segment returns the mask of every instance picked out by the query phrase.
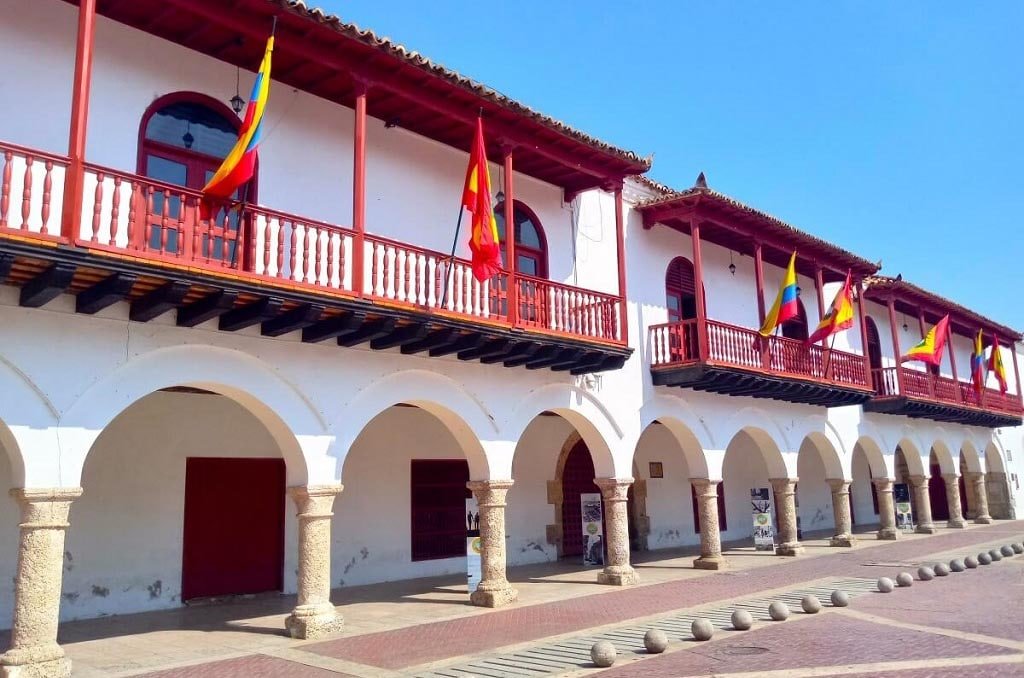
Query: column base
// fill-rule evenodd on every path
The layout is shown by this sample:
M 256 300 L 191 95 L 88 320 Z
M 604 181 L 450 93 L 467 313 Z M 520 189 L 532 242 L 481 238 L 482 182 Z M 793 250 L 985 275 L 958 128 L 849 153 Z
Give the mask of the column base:
M 710 570 L 719 570 L 727 568 L 727 562 L 721 554 L 706 556 L 702 555 L 693 561 L 693 567 L 697 569 Z
M 776 546 L 775 549 L 775 555 L 780 556 L 791 556 L 793 557 L 802 555 L 805 549 L 798 543 L 784 543 Z
M 853 547 L 856 541 L 855 536 L 847 534 L 845 535 L 836 535 L 831 538 L 829 544 L 832 547 Z
M 303 606 L 297 607 L 285 621 L 285 625 L 291 637 L 297 639 L 314 639 L 340 631 L 344 624 L 344 619 L 329 602 L 321 605 Z
M 471 593 L 470 598 L 471 604 L 482 607 L 493 608 L 502 607 L 514 603 L 518 598 L 518 591 L 507 582 L 502 586 L 485 589 L 478 588 Z
M 882 540 L 895 540 L 899 538 L 899 530 L 895 528 L 880 528 L 877 534 L 877 539 Z
M 993 520 L 991 516 L 986 515 L 980 516 L 975 518 L 973 522 L 976 524 L 992 524 Z
M 18 649 L 13 649 L 0 656 L 0 678 L 69 678 L 71 674 L 71 660 L 64 656 L 63 650 L 55 643 L 53 644 L 44 646 Z
M 926 525 L 919 525 L 915 527 L 915 532 L 919 534 L 934 534 L 937 532 L 937 528 L 931 524 Z
M 611 566 L 598 573 L 597 578 L 597 582 L 601 584 L 617 586 L 627 586 L 639 583 L 639 576 L 632 567 L 628 566 Z
M 953 529 L 966 529 L 967 525 L 966 521 L 962 519 L 950 519 L 947 523 L 947 527 Z

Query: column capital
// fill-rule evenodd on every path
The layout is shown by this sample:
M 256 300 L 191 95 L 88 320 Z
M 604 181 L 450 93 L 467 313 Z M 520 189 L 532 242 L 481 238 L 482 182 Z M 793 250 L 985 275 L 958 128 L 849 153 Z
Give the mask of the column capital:
M 289 487 L 287 491 L 296 505 L 298 518 L 308 518 L 329 517 L 333 516 L 332 508 L 337 495 L 341 493 L 344 485 L 338 484 L 330 485 L 296 486 Z
M 795 478 L 770 478 L 769 481 L 772 485 L 775 492 L 779 494 L 795 494 L 795 487 L 798 482 L 798 478 L 794 477 Z
M 848 495 L 852 481 L 843 479 L 826 479 L 826 481 L 829 485 L 833 493 L 844 493 Z
M 979 480 L 984 480 L 985 473 L 981 472 L 972 471 L 968 471 L 963 474 L 966 480 L 970 480 L 976 482 Z
M 872 482 L 879 491 L 892 491 L 893 488 L 894 480 L 889 478 L 872 478 Z
M 959 474 L 955 473 L 942 473 L 941 476 L 947 484 L 954 483 L 958 482 Z
M 628 497 L 628 490 L 635 480 L 630 477 L 628 478 L 597 478 L 593 481 L 600 488 L 603 498 L 607 501 L 626 501 Z
M 468 481 L 467 486 L 477 499 L 479 507 L 502 507 L 506 506 L 506 496 L 507 492 L 513 485 L 515 481 L 509 480 L 480 480 L 476 481 Z
M 909 475 L 907 478 L 912 485 L 912 486 L 917 487 L 927 482 L 929 476 L 914 474 L 916 475 Z
M 717 497 L 717 487 L 723 481 L 704 478 L 690 478 L 689 480 L 698 496 L 706 496 L 708 495 Z
M 80 486 L 69 488 L 14 488 L 9 491 L 10 496 L 20 504 L 22 513 L 21 528 L 42 528 L 65 529 L 69 526 L 68 519 L 71 503 L 83 494 L 83 490 Z

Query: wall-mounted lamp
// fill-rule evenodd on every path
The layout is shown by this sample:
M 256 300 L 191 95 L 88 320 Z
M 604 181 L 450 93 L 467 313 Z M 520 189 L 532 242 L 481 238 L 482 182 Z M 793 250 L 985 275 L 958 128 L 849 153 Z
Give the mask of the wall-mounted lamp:
M 182 137 L 182 141 L 186 149 L 191 149 L 195 141 L 195 137 L 191 134 L 190 129 L 190 122 L 188 122 L 186 132 Z
M 246 102 L 240 97 L 240 68 L 236 67 L 236 94 L 229 100 L 232 110 L 238 115 L 240 115 Z
M 730 251 L 730 263 L 728 268 L 731 274 L 735 276 L 737 268 L 733 260 L 733 253 L 734 252 Z
M 908 331 L 909 327 L 908 323 L 907 322 L 905 314 L 903 316 L 903 323 L 902 328 L 904 331 Z

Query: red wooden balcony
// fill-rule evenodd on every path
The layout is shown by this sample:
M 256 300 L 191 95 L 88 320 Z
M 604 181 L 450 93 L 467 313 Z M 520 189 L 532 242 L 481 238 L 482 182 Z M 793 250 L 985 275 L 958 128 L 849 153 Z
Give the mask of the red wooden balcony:
M 701 326 L 696 319 L 650 326 L 649 331 L 652 378 L 656 385 L 687 387 L 732 395 L 742 395 L 829 406 L 838 406 L 865 402 L 871 395 L 864 357 L 815 345 L 805 346 L 802 342 L 778 336 L 764 338 L 755 330 L 709 319 Z
M 365 233 L 362 239 L 351 229 L 254 205 L 234 205 L 202 220 L 197 191 L 86 163 L 80 229 L 72 238 L 62 233 L 63 187 L 68 158 L 0 142 L 0 280 L 22 286 L 22 305 L 39 306 L 64 291 L 76 294 L 78 311 L 92 313 L 120 299 L 131 301 L 131 318 L 144 321 L 177 307 L 179 324 L 190 325 L 219 317 L 221 329 L 233 330 L 259 323 L 267 336 L 302 329 L 304 341 L 334 338 L 346 346 L 368 340 L 373 348 L 402 347 L 403 352 L 457 353 L 460 358 L 581 372 L 618 368 L 630 353 L 620 334 L 623 299 L 617 297 L 505 270 L 484 283 L 474 279 L 468 260 Z M 514 309 L 507 308 L 508 285 L 516 286 L 518 301 Z
M 1022 421 L 1022 409 L 1018 396 L 989 388 L 978 394 L 971 383 L 901 366 L 872 370 L 877 396 L 865 405 L 865 410 L 974 425 L 995 427 L 1020 425 Z

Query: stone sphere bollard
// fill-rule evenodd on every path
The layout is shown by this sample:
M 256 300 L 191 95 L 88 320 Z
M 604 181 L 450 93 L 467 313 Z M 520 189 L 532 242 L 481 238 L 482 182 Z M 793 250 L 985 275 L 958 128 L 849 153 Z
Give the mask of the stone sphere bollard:
M 605 668 L 612 666 L 616 662 L 617 652 L 615 646 L 609 641 L 603 640 L 595 643 L 592 647 L 590 652 L 593 663 L 598 667 Z
M 1010 557 L 1014 555 L 1014 551 L 1012 547 L 1008 545 L 1005 545 L 1000 548 L 1000 552 L 1002 556 L 1006 557 Z
M 952 559 L 949 564 L 949 568 L 951 572 L 963 572 L 966 568 L 963 560 L 959 559 Z
M 964 564 L 967 569 L 974 569 L 978 567 L 979 561 L 977 557 L 973 556 L 967 556 L 964 560 Z
M 1013 551 L 1017 554 L 1021 554 L 1024 553 L 1024 543 L 1017 542 L 1019 543 L 1013 543 L 1012 546 Z
M 988 565 L 993 562 L 991 557 L 987 552 L 982 552 L 977 555 L 977 560 L 980 565 Z
M 698 618 L 693 621 L 691 625 L 691 632 L 695 640 L 700 641 L 706 641 L 711 639 L 714 632 L 714 628 L 710 620 L 703 618 Z
M 1002 560 L 1002 555 L 1000 551 L 996 549 L 993 549 L 988 552 L 988 554 L 994 563 Z
M 880 577 L 877 582 L 877 588 L 879 592 L 886 593 L 891 593 L 894 589 L 894 582 L 890 579 L 886 577 Z
M 950 575 L 950 567 L 943 563 L 937 563 L 932 566 L 935 576 L 944 577 Z
M 777 621 L 785 621 L 790 616 L 790 611 L 788 607 L 785 603 L 776 601 L 770 604 L 769 609 L 769 615 L 772 620 Z
M 668 644 L 668 638 L 665 632 L 658 629 L 651 629 L 646 632 L 643 640 L 645 648 L 648 653 L 655 654 L 663 653 L 666 649 Z
M 749 630 L 753 625 L 753 617 L 747 610 L 737 609 L 731 614 L 731 622 L 734 628 L 741 631 Z
M 924 581 L 930 581 L 934 579 L 935 575 L 934 571 L 929 567 L 925 566 L 918 567 L 918 576 L 919 580 Z
M 913 585 L 913 577 L 910 573 L 906 572 L 902 572 L 897 575 L 895 581 L 896 585 L 900 587 L 909 587 Z
M 845 591 L 839 590 L 833 590 L 831 594 L 831 602 L 834 607 L 845 607 L 849 605 L 849 596 Z
M 813 595 L 805 595 L 801 600 L 801 606 L 804 612 L 810 614 L 816 614 L 821 610 L 822 606 L 818 598 Z

